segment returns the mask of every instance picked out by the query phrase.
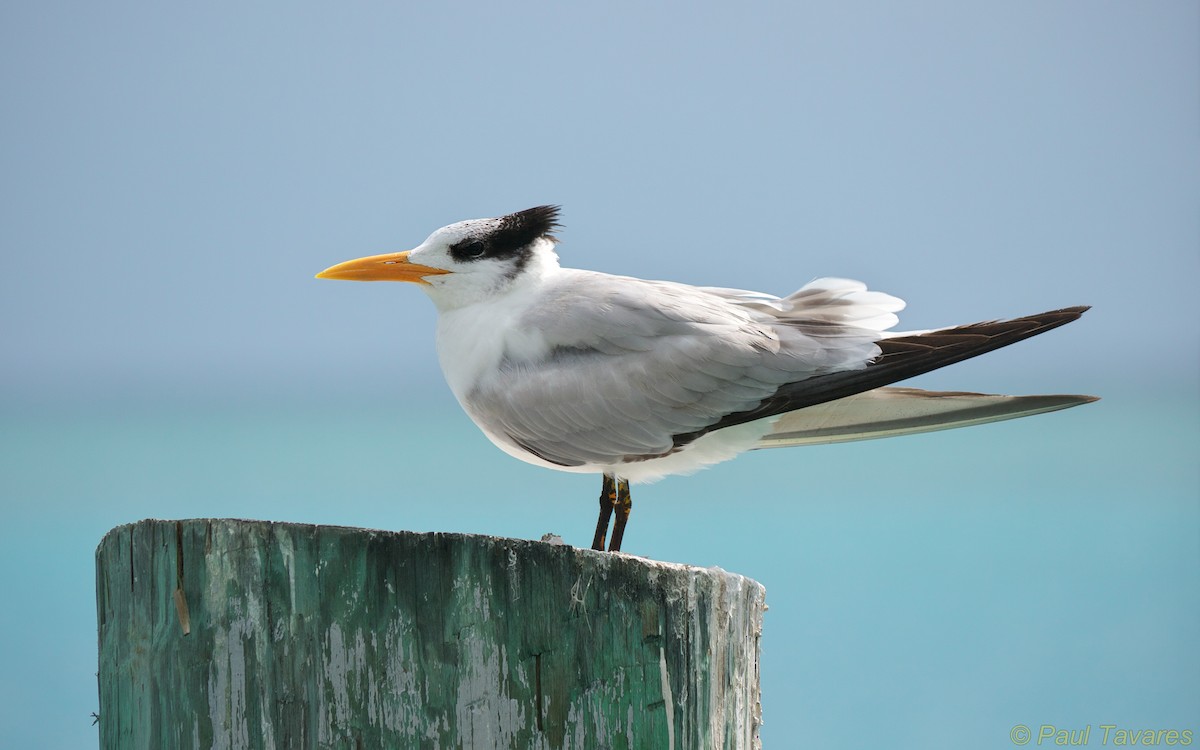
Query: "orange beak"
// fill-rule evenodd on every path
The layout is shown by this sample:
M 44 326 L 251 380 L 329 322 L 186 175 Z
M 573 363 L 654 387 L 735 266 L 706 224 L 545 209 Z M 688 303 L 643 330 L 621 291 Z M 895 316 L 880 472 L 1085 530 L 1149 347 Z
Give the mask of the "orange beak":
M 419 283 L 428 283 L 424 277 L 451 273 L 450 271 L 413 263 L 408 260 L 409 250 L 404 252 L 375 255 L 347 261 L 333 266 L 316 275 L 320 279 L 334 279 L 358 281 L 399 281 Z

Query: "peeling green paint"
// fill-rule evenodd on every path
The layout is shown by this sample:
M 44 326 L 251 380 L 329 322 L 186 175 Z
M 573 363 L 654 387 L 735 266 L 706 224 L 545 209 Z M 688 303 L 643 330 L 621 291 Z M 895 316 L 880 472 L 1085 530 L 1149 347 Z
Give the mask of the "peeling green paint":
M 97 549 L 101 750 L 179 748 L 725 748 L 759 748 L 759 644 L 765 599 L 762 585 L 735 574 L 536 542 L 455 534 L 423 534 L 252 521 L 248 520 L 145 521 L 112 529 Z

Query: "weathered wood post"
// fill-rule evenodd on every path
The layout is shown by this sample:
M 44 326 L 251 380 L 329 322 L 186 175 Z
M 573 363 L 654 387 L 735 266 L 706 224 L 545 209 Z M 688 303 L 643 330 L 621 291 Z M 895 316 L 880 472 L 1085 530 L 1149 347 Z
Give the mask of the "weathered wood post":
M 739 575 L 551 544 L 458 534 L 423 534 L 251 521 L 205 520 L 149 521 L 118 527 L 107 534 L 97 550 L 101 750 L 188 748 L 644 748 L 759 748 L 759 646 L 764 600 L 763 586 Z

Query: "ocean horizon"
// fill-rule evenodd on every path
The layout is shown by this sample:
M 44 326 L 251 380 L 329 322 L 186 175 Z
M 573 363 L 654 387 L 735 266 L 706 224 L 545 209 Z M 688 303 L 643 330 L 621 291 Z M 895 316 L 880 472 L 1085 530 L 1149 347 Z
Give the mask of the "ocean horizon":
M 1195 728 L 1200 695 L 1200 483 L 1200 397 L 1182 388 L 1151 393 L 1107 394 L 1101 402 L 1065 412 L 970 429 L 844 445 L 757 451 L 705 471 L 636 488 L 626 547 L 629 554 L 738 572 L 766 585 L 768 606 L 762 643 L 763 743 L 771 748 L 801 737 L 809 744 L 907 747 L 1008 746 L 1012 726 Z M 7 404 L 3 409 L 3 491 L 8 516 L 0 552 L 8 569 L 29 571 L 5 578 L 7 606 L 0 618 L 7 642 L 26 644 L 9 655 L 0 693 L 9 709 L 5 735 L 14 746 L 78 746 L 95 740 L 89 713 L 97 710 L 93 551 L 109 528 L 144 518 L 229 517 L 400 530 L 457 532 L 537 539 L 550 532 L 579 547 L 590 544 L 599 479 L 524 466 L 491 446 L 445 394 L 393 400 L 384 406 L 350 394 L 341 403 L 231 399 L 224 404 L 120 403 L 92 407 Z

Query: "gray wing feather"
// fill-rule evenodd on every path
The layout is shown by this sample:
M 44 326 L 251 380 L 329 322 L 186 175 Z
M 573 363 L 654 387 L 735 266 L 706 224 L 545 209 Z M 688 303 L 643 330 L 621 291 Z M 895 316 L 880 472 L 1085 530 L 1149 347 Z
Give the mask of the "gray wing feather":
M 1000 421 L 1063 409 L 1095 401 L 1096 397 L 1081 395 L 1053 395 L 1013 396 L 958 392 L 930 392 L 912 388 L 884 387 L 786 413 L 772 427 L 771 431 L 760 440 L 758 448 L 783 447 L 853 441 L 922 433 Z
M 547 290 L 538 307 L 527 312 L 520 325 L 545 337 L 550 350 L 537 361 L 506 359 L 467 396 L 464 405 L 487 428 L 548 461 L 561 465 L 612 464 L 669 454 L 676 449 L 674 436 L 701 431 L 730 414 L 754 408 L 784 384 L 835 371 L 860 368 L 879 353 L 879 331 L 847 324 L 843 318 L 815 316 L 809 321 L 815 333 L 777 319 L 795 311 L 795 302 L 729 290 L 706 290 L 681 285 L 578 272 Z M 875 310 L 859 319 L 879 318 Z M 823 297 L 825 306 L 837 306 Z

